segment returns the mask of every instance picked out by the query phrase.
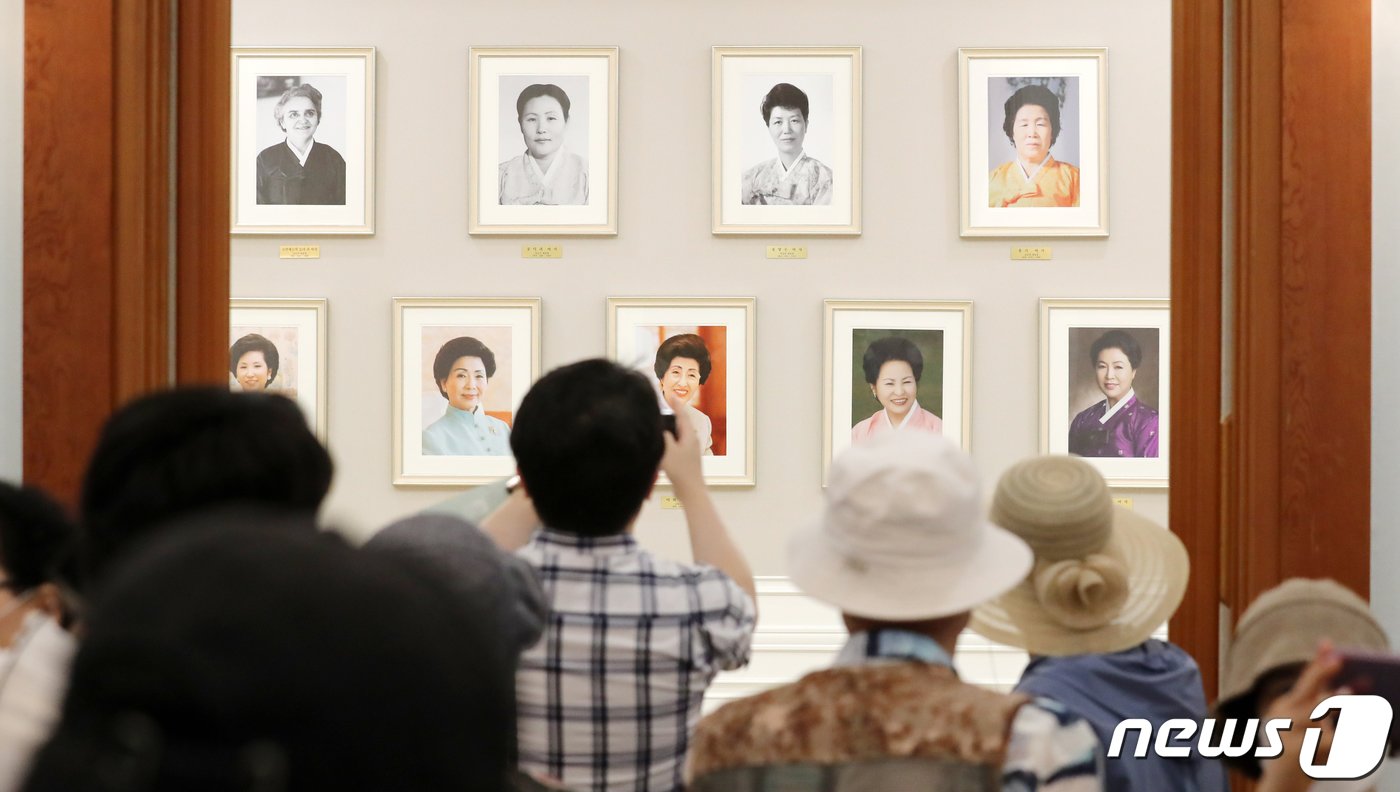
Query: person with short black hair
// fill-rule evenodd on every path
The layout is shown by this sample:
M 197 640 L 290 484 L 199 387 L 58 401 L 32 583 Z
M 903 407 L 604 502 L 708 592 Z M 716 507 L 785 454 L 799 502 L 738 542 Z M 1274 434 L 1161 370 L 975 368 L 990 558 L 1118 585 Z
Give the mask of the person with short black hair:
M 1068 453 L 1086 457 L 1137 458 L 1157 458 L 1159 453 L 1159 418 L 1157 410 L 1143 403 L 1136 395 L 1133 384 L 1143 356 L 1141 346 L 1131 333 L 1115 328 L 1103 334 L 1091 346 L 1089 359 L 1095 370 L 1097 386 L 1106 398 L 1078 413 L 1071 423 L 1068 439 Z
M 257 157 L 256 195 L 258 204 L 311 205 L 346 205 L 346 164 L 342 155 L 330 146 L 315 141 L 314 137 L 322 120 L 322 93 L 308 82 L 287 89 L 272 110 L 279 128 L 286 133 L 286 140 L 262 150 Z
M 1061 98 L 1044 85 L 1032 84 L 1019 88 L 1005 101 L 1003 130 L 1015 152 L 1013 158 L 994 169 L 989 176 L 989 207 L 1078 207 L 1080 199 L 1080 173 L 1076 166 L 1056 160 L 1049 152 L 1061 133 Z
M 484 402 L 491 380 L 497 369 L 495 354 L 482 342 L 471 336 L 460 336 L 447 341 L 436 354 L 433 365 L 433 378 L 442 397 L 448 402 L 443 415 L 422 431 L 422 454 L 428 455 L 481 456 L 503 456 L 509 454 L 510 424 L 485 412 Z
M 587 205 L 589 200 L 588 164 L 582 157 L 565 148 L 572 103 L 566 92 L 557 85 L 536 83 L 528 86 L 519 93 L 516 103 L 517 120 L 526 148 L 522 154 L 499 164 L 499 204 L 504 205 Z
M 289 399 L 269 394 L 233 393 L 218 387 L 187 387 L 151 394 L 128 403 L 110 417 L 103 428 L 85 474 L 80 499 L 81 544 L 87 573 L 98 580 L 134 545 L 163 529 L 170 520 L 209 509 L 241 505 L 259 506 L 270 511 L 315 515 L 329 489 L 334 468 L 328 453 L 312 433 L 299 407 Z
M 305 515 L 285 524 L 247 523 L 259 515 L 229 513 L 182 522 L 138 551 L 106 580 L 89 613 L 59 727 L 36 758 L 26 791 L 115 790 L 230 792 L 237 790 L 477 790 L 503 792 L 509 788 L 514 701 L 511 692 L 512 666 L 502 654 L 481 649 L 499 639 L 492 621 L 463 606 L 436 577 L 414 573 L 398 560 L 354 550 L 332 532 L 320 533 Z
M 229 353 L 229 371 L 244 392 L 257 392 L 267 389 L 276 379 L 280 366 L 280 356 L 276 347 L 268 338 L 256 333 L 250 333 L 241 337 L 231 345 Z
M 524 654 L 518 679 L 520 769 L 555 778 L 575 789 L 679 790 L 692 727 L 699 719 L 704 692 L 718 672 L 747 663 L 756 614 L 752 573 L 723 525 L 705 488 L 697 434 L 665 431 L 652 383 L 642 374 L 598 358 L 558 368 L 540 379 L 522 401 L 511 440 L 522 484 L 505 505 L 482 524 L 503 548 L 518 551 L 539 573 L 552 610 L 543 639 Z M 638 547 L 632 527 L 656 480 L 660 467 L 685 507 L 694 564 L 667 560 Z M 672 393 L 666 400 L 679 416 L 690 408 Z
M 851 430 L 851 444 L 864 442 L 889 432 L 909 430 L 942 433 L 942 421 L 938 416 L 918 404 L 917 391 L 924 367 L 923 355 L 912 341 L 902 336 L 889 336 L 877 339 L 869 344 L 862 358 L 863 373 L 872 395 L 883 408 L 857 424 Z
M 76 528 L 59 505 L 39 489 L 0 482 L 0 792 L 16 790 L 33 756 L 57 723 L 75 642 L 66 626 L 69 615 L 62 590 L 73 584 Z
M 792 84 L 784 82 L 773 86 L 764 97 L 760 107 L 761 115 L 779 156 L 751 167 L 743 173 L 741 183 L 741 202 L 746 205 L 829 205 L 832 199 L 833 175 L 832 169 L 805 153 L 804 144 L 811 118 L 809 98 L 806 93 Z
M 655 356 L 653 369 L 664 397 L 668 395 L 673 396 L 692 408 L 685 413 L 700 439 L 702 454 L 713 455 L 713 428 L 711 418 L 694 406 L 702 387 L 709 378 L 713 367 L 711 356 L 703 338 L 693 332 L 669 337 L 659 346 Z

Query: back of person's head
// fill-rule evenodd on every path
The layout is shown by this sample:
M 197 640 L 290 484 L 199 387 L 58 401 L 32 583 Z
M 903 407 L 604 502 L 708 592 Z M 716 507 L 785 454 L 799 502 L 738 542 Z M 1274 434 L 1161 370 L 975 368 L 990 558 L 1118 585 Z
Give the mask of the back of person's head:
M 353 550 L 336 537 L 283 525 L 244 525 L 227 516 L 184 523 L 144 545 L 105 581 L 91 608 L 56 734 L 35 760 L 28 792 L 86 791 L 390 790 L 502 789 L 514 742 L 513 721 L 512 668 L 481 648 L 498 639 L 485 621 L 471 618 L 434 580 L 414 576 L 396 561 Z
M 551 528 L 587 536 L 621 533 L 635 517 L 652 488 L 664 449 L 663 426 L 654 385 L 643 375 L 602 359 L 590 359 L 555 369 L 542 378 L 524 395 L 510 438 L 520 475 L 542 522 Z
M 175 389 L 143 397 L 119 409 L 106 423 L 88 466 L 80 498 L 85 560 L 92 575 L 101 577 L 114 559 L 168 521 L 214 507 L 247 504 L 313 515 L 328 491 L 332 475 L 332 460 L 308 427 L 296 403 L 279 395 L 238 393 L 211 387 Z
M 39 489 L 0 482 L 0 586 L 17 596 L 41 599 L 40 607 L 56 616 L 62 616 L 60 587 L 76 585 L 78 578 L 76 563 L 76 528 L 60 505 Z
M 491 538 L 469 522 L 447 514 L 419 514 L 392 523 L 374 534 L 362 547 L 363 551 L 402 560 L 414 574 L 431 576 L 452 593 L 460 605 L 491 624 L 491 633 L 498 637 L 491 645 L 502 649 L 511 663 L 517 662 L 521 652 L 534 644 L 541 636 L 548 613 L 548 606 L 537 576 L 528 563 L 512 554 L 502 551 Z
M 1214 707 L 1216 717 L 1241 719 L 1262 718 L 1273 700 L 1291 688 L 1306 664 L 1316 656 L 1320 641 L 1329 640 L 1337 648 L 1388 652 L 1389 640 L 1363 598 L 1332 579 L 1291 578 L 1260 594 L 1240 616 L 1224 662 L 1221 694 Z M 1224 759 L 1228 765 L 1250 777 L 1259 778 L 1262 769 L 1256 757 L 1249 755 Z

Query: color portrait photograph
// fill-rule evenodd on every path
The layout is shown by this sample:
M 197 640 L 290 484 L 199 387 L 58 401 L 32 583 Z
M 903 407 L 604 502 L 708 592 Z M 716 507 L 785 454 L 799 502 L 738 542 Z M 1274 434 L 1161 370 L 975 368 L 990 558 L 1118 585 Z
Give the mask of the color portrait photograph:
M 860 230 L 860 47 L 715 47 L 714 52 L 714 234 L 772 233 L 787 234 L 858 234 Z
M 232 232 L 237 233 L 373 233 L 373 189 L 374 49 L 302 48 L 284 50 L 236 47 L 234 51 L 234 96 Z
M 897 432 L 930 432 L 944 435 L 961 447 L 967 448 L 970 419 L 970 349 L 972 305 L 970 301 L 829 300 L 825 300 L 825 332 L 823 412 L 823 483 L 831 461 L 845 449 Z
M 394 484 L 402 486 L 430 486 L 487 483 L 510 475 L 515 471 L 509 437 L 519 403 L 540 372 L 540 300 L 536 298 L 398 298 L 394 300 Z
M 617 231 L 618 55 L 617 47 L 471 47 L 469 59 L 470 100 L 468 146 L 470 163 L 468 232 L 474 235 L 615 235 Z
M 959 49 L 961 224 L 962 236 L 1107 236 L 1105 91 L 1106 51 L 1099 49 L 994 50 L 990 49 Z
M 1101 471 L 1110 484 L 1121 486 L 1165 486 L 1167 473 L 1169 372 L 1165 363 L 1169 358 L 1169 309 L 1166 300 L 1120 299 L 1086 300 L 1042 299 L 1042 452 L 1081 456 Z
M 656 388 L 659 415 L 675 414 L 676 431 L 694 431 L 702 449 L 702 468 L 707 483 L 713 486 L 745 486 L 755 484 L 754 463 L 755 414 L 754 403 L 754 298 L 635 298 L 617 297 L 608 299 L 608 357 L 639 372 Z
M 325 345 L 326 301 L 321 299 L 239 298 L 230 301 L 229 389 L 235 392 L 268 393 L 292 399 L 301 407 L 309 425 L 322 440 L 326 440 L 325 379 L 326 366 Z

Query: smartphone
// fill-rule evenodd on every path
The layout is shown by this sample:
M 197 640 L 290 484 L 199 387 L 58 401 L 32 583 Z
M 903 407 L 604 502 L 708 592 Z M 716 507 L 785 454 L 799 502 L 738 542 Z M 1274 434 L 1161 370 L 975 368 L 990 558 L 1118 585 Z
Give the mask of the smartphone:
M 1346 687 L 1356 694 L 1380 696 L 1389 702 L 1393 711 L 1400 714 L 1400 655 L 1356 649 L 1343 649 L 1338 652 L 1342 659 L 1342 667 L 1331 683 L 1336 687 Z M 1392 756 L 1400 749 L 1400 716 L 1392 718 L 1390 739 Z

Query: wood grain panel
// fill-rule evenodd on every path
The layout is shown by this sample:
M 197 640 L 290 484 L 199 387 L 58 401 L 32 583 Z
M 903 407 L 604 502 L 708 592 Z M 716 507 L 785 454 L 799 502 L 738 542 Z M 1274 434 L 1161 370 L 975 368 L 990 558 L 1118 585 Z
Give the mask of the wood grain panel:
M 228 305 L 230 286 L 228 225 L 230 192 L 230 82 L 231 0 L 179 0 L 179 92 L 181 112 L 178 116 L 178 202 L 176 379 L 181 383 L 227 383 Z
M 1172 639 L 1198 659 L 1208 697 L 1213 700 L 1217 686 L 1218 626 L 1221 484 L 1220 434 L 1222 147 L 1223 0 L 1174 3 L 1173 12 L 1172 309 L 1172 433 L 1169 506 L 1170 526 L 1186 545 L 1192 560 L 1192 575 L 1186 598 L 1168 625 Z
M 114 92 L 111 76 L 114 48 L 112 2 L 76 2 L 72 0 L 30 0 L 25 7 L 24 186 L 23 229 L 23 389 L 24 409 L 23 469 L 26 478 L 69 500 L 76 493 L 85 457 L 114 401 L 113 272 L 113 124 Z

